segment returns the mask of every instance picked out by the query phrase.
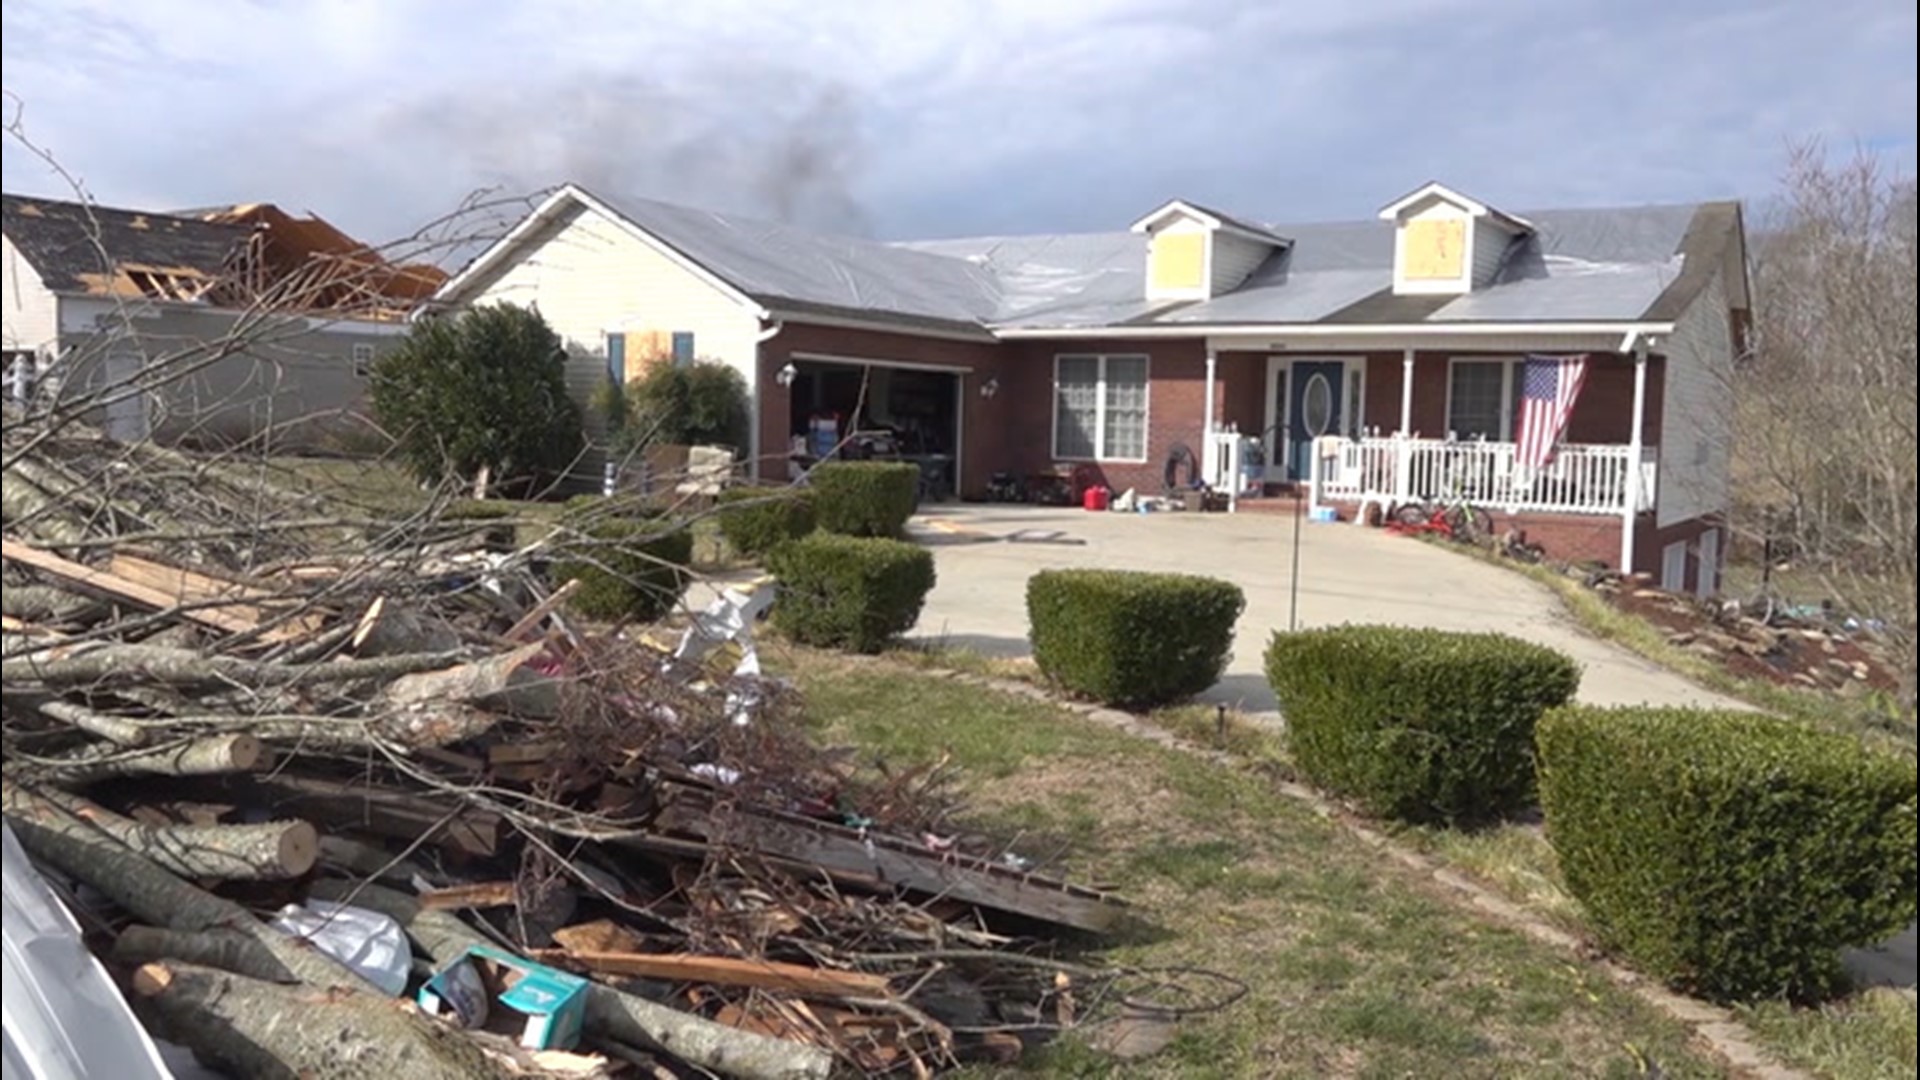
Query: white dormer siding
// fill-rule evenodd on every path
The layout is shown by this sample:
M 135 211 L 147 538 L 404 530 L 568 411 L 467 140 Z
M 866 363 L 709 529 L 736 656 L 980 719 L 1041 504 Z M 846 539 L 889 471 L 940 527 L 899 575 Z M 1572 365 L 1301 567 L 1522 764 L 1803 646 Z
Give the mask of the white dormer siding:
M 1438 184 L 1430 183 L 1382 209 L 1379 216 L 1395 224 L 1394 293 L 1416 295 L 1459 295 L 1493 283 L 1512 240 L 1531 231 L 1531 224 Z
M 1148 235 L 1146 298 L 1151 301 L 1203 300 L 1233 291 L 1274 251 L 1286 248 L 1291 241 L 1266 231 L 1263 227 L 1239 221 L 1180 200 L 1173 200 L 1132 224 L 1131 231 Z
M 1212 236 L 1210 276 L 1212 294 L 1217 296 L 1236 290 L 1264 262 L 1274 249 L 1274 245 L 1261 243 L 1236 234 L 1216 233 Z

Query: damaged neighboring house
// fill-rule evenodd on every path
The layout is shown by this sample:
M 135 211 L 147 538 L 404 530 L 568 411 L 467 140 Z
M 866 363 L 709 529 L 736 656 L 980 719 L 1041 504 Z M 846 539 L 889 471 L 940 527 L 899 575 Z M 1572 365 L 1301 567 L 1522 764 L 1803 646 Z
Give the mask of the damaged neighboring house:
M 297 217 L 266 203 L 167 214 L 8 194 L 4 196 L 3 306 L 8 396 L 20 401 L 30 394 L 73 397 L 125 386 L 129 393 L 106 393 L 97 420 L 118 438 L 223 445 L 268 438 L 278 451 L 337 447 L 360 433 L 370 365 L 404 335 L 406 313 L 443 283 L 444 273 L 431 266 L 396 265 L 317 217 Z

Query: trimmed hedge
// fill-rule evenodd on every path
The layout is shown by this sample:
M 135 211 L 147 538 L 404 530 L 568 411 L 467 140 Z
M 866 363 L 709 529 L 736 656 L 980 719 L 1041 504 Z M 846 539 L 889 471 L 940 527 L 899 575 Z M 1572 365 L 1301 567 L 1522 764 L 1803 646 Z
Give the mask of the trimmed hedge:
M 723 490 L 718 498 L 722 506 L 718 515 L 719 527 L 726 540 L 740 555 L 761 559 L 781 543 L 804 536 L 813 531 L 815 524 L 813 497 L 808 490 L 795 488 L 742 487 Z
M 875 654 L 914 624 L 935 581 L 934 559 L 930 551 L 909 543 L 882 538 L 864 538 L 818 533 L 775 547 L 767 562 L 780 587 L 771 615 L 774 626 L 795 640 L 813 645 Z
M 1569 889 L 1585 908 L 1598 939 L 1643 970 L 1689 993 L 1723 1001 L 1818 997 L 1840 987 L 1839 950 L 1875 943 L 1911 924 L 1916 910 L 1916 776 L 1914 760 L 1868 749 L 1855 740 L 1758 714 L 1679 709 L 1567 707 L 1550 713 L 1539 726 L 1540 785 L 1550 838 Z
M 576 578 L 581 582 L 568 601 L 575 610 L 589 617 L 609 620 L 631 617 L 645 622 L 661 618 L 673 610 L 688 584 L 687 569 L 693 554 L 693 535 L 684 523 L 668 518 L 614 516 L 602 510 L 606 500 L 570 500 L 563 521 L 577 534 L 562 544 L 561 553 L 549 575 L 556 584 Z
M 1228 660 L 1235 622 L 1245 607 L 1243 591 L 1230 583 L 1200 576 L 1105 570 L 1045 570 L 1028 579 L 1027 605 L 1034 658 L 1043 675 L 1070 692 L 1122 707 L 1149 707 L 1185 699 L 1206 690 L 1218 680 Z
M 1294 762 L 1317 786 L 1351 800 L 1372 815 L 1418 823 L 1480 822 L 1500 818 L 1531 805 L 1535 790 L 1533 750 L 1534 728 L 1543 711 L 1569 701 L 1579 685 L 1579 669 L 1572 659 L 1556 651 L 1496 633 L 1469 634 L 1390 626 L 1351 625 L 1274 635 L 1265 654 L 1265 670 L 1286 722 L 1287 740 Z
M 909 463 L 872 461 L 851 462 L 831 461 L 816 466 L 809 475 L 818 527 L 828 532 L 852 536 L 898 538 L 917 505 L 920 476 L 918 466 Z

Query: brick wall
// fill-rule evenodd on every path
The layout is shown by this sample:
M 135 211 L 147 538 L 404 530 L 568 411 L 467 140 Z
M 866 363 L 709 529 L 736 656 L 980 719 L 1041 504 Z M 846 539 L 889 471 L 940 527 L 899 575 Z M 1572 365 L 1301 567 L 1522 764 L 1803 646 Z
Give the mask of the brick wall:
M 1570 421 L 1565 441 L 1577 443 L 1623 444 L 1629 441 L 1633 388 L 1632 358 L 1613 354 L 1594 354 L 1590 361 L 1586 380 Z M 1412 419 L 1415 432 L 1425 437 L 1443 438 L 1447 430 L 1446 411 L 1449 372 L 1448 353 L 1419 352 L 1415 359 Z M 1399 426 L 1403 369 L 1402 353 L 1369 355 L 1366 385 L 1366 422 L 1389 433 Z M 1657 355 L 1649 360 L 1643 441 L 1648 445 L 1658 445 L 1660 437 L 1665 360 Z
M 1510 514 L 1493 511 L 1496 535 L 1513 528 L 1524 534 L 1526 540 L 1542 547 L 1550 559 L 1576 563 L 1591 561 L 1618 568 L 1620 552 L 1621 520 L 1617 516 L 1528 513 Z M 1665 546 L 1681 541 L 1689 545 L 1685 588 L 1696 589 L 1699 578 L 1698 548 L 1702 537 L 1715 530 L 1722 530 L 1720 560 L 1724 568 L 1725 552 L 1724 523 L 1717 518 L 1697 518 L 1658 529 L 1651 514 L 1641 514 L 1637 520 L 1633 569 L 1653 575 L 1658 582 Z
M 976 497 L 982 494 L 991 471 L 1001 468 L 997 447 L 1006 441 L 1002 403 L 1013 396 L 1005 368 L 1009 358 L 1004 347 L 992 343 L 961 341 L 876 331 L 787 323 L 779 334 L 761 346 L 759 360 L 761 469 L 764 478 L 781 481 L 787 475 L 786 454 L 792 429 L 791 401 L 788 388 L 778 384 L 777 373 L 797 352 L 882 361 L 888 360 L 971 368 L 961 380 L 962 428 L 961 486 L 963 496 Z M 992 400 L 983 399 L 978 390 L 988 379 L 1000 377 L 1001 389 Z
M 1166 458 L 1174 443 L 1184 443 L 1198 459 L 1202 452 L 1205 392 L 1205 344 L 1197 339 L 1180 341 L 1151 340 L 1137 341 L 1095 340 L 1032 341 L 1009 345 L 1003 382 L 1016 391 L 1003 416 L 1007 425 L 1003 430 L 1004 456 L 1020 471 L 1077 470 L 1085 478 L 1121 492 L 1132 487 L 1147 495 L 1162 493 Z M 1054 357 L 1070 353 L 1143 354 L 1149 357 L 1148 435 L 1146 457 L 1142 462 L 1067 462 L 1052 459 Z M 1216 377 L 1216 407 L 1224 400 L 1225 390 Z

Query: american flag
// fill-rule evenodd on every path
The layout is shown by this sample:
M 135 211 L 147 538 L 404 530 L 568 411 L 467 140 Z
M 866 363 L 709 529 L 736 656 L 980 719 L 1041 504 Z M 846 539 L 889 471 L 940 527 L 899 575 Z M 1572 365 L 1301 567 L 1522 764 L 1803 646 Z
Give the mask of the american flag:
M 1564 431 L 1584 381 L 1588 355 L 1572 356 L 1528 356 L 1523 366 L 1517 457 L 1517 465 L 1538 470 L 1552 460 L 1556 443 Z

